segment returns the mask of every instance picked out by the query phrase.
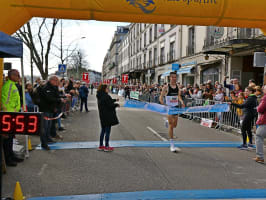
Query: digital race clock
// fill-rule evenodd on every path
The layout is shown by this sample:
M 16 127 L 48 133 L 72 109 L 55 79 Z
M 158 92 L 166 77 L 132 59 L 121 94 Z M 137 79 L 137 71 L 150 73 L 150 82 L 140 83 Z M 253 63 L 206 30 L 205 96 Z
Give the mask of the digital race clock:
M 27 112 L 23 113 L 19 112 L 0 112 L 0 134 L 10 134 L 31 135 L 39 135 L 41 131 L 42 119 L 42 113 L 33 113 Z

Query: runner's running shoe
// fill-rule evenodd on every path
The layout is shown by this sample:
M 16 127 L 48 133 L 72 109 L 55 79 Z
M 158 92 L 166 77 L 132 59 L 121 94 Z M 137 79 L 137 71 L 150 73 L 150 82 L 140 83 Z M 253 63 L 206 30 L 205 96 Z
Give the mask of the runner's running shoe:
M 97 150 L 100 151 L 104 151 L 105 147 L 106 146 L 99 146 Z
M 176 153 L 180 152 L 182 150 L 180 148 L 172 146 L 170 146 L 170 151 Z
M 105 147 L 104 150 L 106 152 L 111 152 L 115 149 L 112 147 Z

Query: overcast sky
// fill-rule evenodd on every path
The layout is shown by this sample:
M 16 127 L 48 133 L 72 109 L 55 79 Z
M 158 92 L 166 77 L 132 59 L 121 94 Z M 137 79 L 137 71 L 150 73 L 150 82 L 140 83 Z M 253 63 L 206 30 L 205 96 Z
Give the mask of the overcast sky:
M 67 48 L 70 50 L 76 47 L 82 48 L 87 56 L 86 59 L 90 65 L 90 69 L 92 69 L 101 72 L 102 68 L 103 59 L 106 54 L 109 47 L 115 31 L 117 26 L 129 25 L 129 23 L 108 22 L 90 21 L 83 21 L 63 20 L 63 45 L 65 49 Z M 26 47 L 24 47 L 24 71 L 25 75 L 30 75 L 30 62 L 29 53 Z M 49 73 L 55 72 L 58 68 L 59 60 L 55 57 L 48 61 L 51 63 L 49 65 L 50 69 Z M 4 62 L 12 62 L 13 68 L 20 70 L 20 63 L 19 59 L 5 59 Z M 60 22 L 57 26 L 56 36 L 54 41 L 58 46 L 60 43 Z M 39 72 L 37 68 L 34 68 L 34 75 L 39 75 Z

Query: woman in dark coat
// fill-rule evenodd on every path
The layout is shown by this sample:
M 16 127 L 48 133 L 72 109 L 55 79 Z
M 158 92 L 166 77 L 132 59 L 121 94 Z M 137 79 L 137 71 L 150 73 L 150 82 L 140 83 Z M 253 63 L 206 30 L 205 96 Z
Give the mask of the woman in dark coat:
M 244 102 L 243 104 L 236 104 L 232 103 L 232 106 L 234 106 L 243 110 L 243 119 L 241 127 L 241 131 L 243 139 L 243 144 L 240 146 L 239 147 L 240 149 L 245 150 L 249 148 L 254 148 L 254 146 L 252 143 L 252 131 L 251 131 L 256 114 L 256 108 L 258 104 L 256 95 L 253 93 L 255 93 L 255 89 L 251 87 L 247 87 L 245 90 L 245 96 L 247 96 L 247 98 Z M 247 134 L 249 139 L 249 143 L 247 146 Z
M 101 125 L 102 130 L 101 131 L 100 140 L 100 144 L 98 150 L 103 151 L 113 151 L 113 148 L 109 146 L 109 139 L 111 131 L 111 126 L 113 126 L 119 124 L 118 117 L 117 119 L 116 112 L 115 108 L 120 106 L 114 102 L 118 101 L 118 99 L 112 99 L 110 95 L 108 95 L 108 89 L 107 85 L 103 84 L 102 84 L 98 87 L 96 98 L 97 96 L 98 107 Z M 103 146 L 103 142 L 105 136 L 105 146 Z

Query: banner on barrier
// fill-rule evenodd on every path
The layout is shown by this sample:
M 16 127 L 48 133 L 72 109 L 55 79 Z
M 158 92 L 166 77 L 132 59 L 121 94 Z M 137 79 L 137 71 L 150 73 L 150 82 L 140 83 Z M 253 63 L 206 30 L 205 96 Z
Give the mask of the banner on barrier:
M 139 92 L 137 91 L 131 91 L 130 94 L 130 98 L 138 100 L 139 98 Z
M 144 109 L 146 110 L 155 112 L 166 115 L 172 115 L 188 113 L 193 113 L 212 112 L 229 112 L 230 108 L 228 104 L 219 104 L 204 106 L 191 107 L 181 108 L 171 107 L 153 103 L 142 102 L 134 100 L 127 100 L 124 105 L 124 107 L 140 109 Z

